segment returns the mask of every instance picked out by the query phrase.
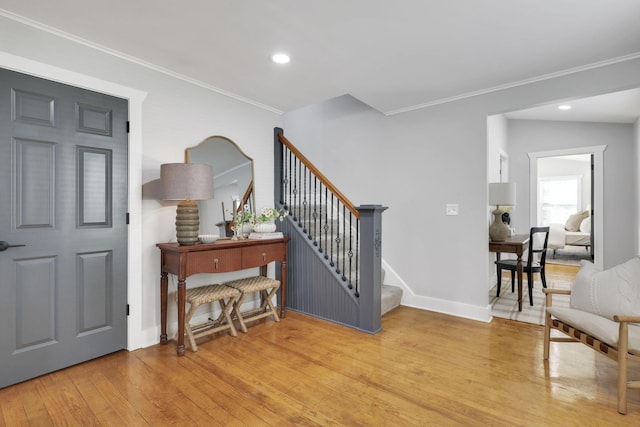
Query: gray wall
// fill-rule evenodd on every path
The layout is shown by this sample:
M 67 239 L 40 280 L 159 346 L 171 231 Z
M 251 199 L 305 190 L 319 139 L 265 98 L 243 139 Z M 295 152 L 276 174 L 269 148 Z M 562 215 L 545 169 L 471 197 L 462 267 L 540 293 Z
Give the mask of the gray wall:
M 393 276 L 405 290 L 403 304 L 484 320 L 491 319 L 487 291 L 492 255 L 488 251 L 487 183 L 489 178 L 487 155 L 487 116 L 571 98 L 596 95 L 640 86 L 640 60 L 633 60 L 600 68 L 390 116 L 385 116 L 348 96 L 286 113 L 283 121 L 285 134 L 295 144 L 355 203 L 379 203 L 390 207 L 383 215 L 383 260 L 391 267 Z M 619 206 L 618 213 L 607 219 L 609 262 L 634 255 L 636 231 L 633 219 L 637 212 L 635 190 L 632 186 L 636 165 L 629 150 L 613 148 L 604 155 L 608 158 L 605 178 L 610 188 L 605 203 Z M 514 153 L 509 146 L 510 177 L 528 183 L 528 165 L 525 161 L 524 146 Z M 445 205 L 449 203 L 459 203 L 459 216 L 445 216 Z M 625 232 L 615 230 L 614 218 L 625 219 Z M 621 183 L 626 187 L 627 197 L 618 195 Z M 546 149 L 555 149 L 557 142 L 545 141 Z M 528 213 L 528 206 L 518 206 L 518 212 Z M 528 229 L 528 223 L 515 224 L 520 229 Z
M 0 66 L 119 96 L 122 86 L 147 94 L 137 112 L 134 107 L 129 110 L 131 119 L 129 185 L 130 218 L 129 235 L 129 302 L 132 311 L 128 319 L 128 348 L 133 349 L 158 343 L 160 320 L 159 293 L 159 251 L 154 245 L 158 242 L 175 241 L 175 227 L 176 203 L 142 199 L 141 185 L 158 179 L 160 163 L 183 162 L 186 149 L 213 135 L 222 135 L 234 140 L 247 155 L 255 160 L 254 164 L 256 203 L 260 207 L 273 204 L 273 126 L 281 126 L 281 116 L 141 65 L 33 27 L 0 16 Z M 176 331 L 177 314 L 175 303 L 169 303 L 169 336 Z M 189 283 L 206 282 L 205 274 L 190 277 Z M 177 289 L 174 276 L 170 280 L 170 293 Z M 238 276 L 231 273 L 224 273 L 230 276 L 219 281 Z
M 133 132 L 141 132 L 141 143 L 130 152 L 140 164 L 131 164 L 143 181 L 129 191 L 133 208 L 130 230 L 130 270 L 141 269 L 140 280 L 130 280 L 130 293 L 139 304 L 134 303 L 129 321 L 129 348 L 157 343 L 159 324 L 159 257 L 155 242 L 172 239 L 176 207 L 153 200 L 141 200 L 141 184 L 158 179 L 160 163 L 182 161 L 185 149 L 212 135 L 224 135 L 234 140 L 248 156 L 253 157 L 258 209 L 273 201 L 272 126 L 283 126 L 287 135 L 356 203 L 380 203 L 390 207 L 383 215 L 383 256 L 406 287 L 405 302 L 419 307 L 485 320 L 490 318 L 487 292 L 490 254 L 487 249 L 487 116 L 559 100 L 600 94 L 640 86 L 640 59 L 636 59 L 387 117 L 350 98 L 289 113 L 283 117 L 91 47 L 5 18 L 0 18 L 0 57 L 5 67 L 33 70 L 33 74 L 54 78 L 62 68 L 82 77 L 84 87 L 95 88 L 94 79 L 146 92 L 139 119 L 132 124 Z M 445 216 L 446 203 L 459 203 L 460 216 Z M 638 205 L 627 200 L 619 209 L 627 209 L 637 216 Z M 638 235 L 637 227 L 628 234 Z
M 627 260 L 635 254 L 636 240 L 635 219 L 636 213 L 634 207 L 637 203 L 638 189 L 635 183 L 636 168 L 633 125 L 628 124 L 567 122 L 547 121 L 509 120 L 510 156 L 512 178 L 517 182 L 518 196 L 517 214 L 514 219 L 517 229 L 528 229 L 530 200 L 529 189 L 529 160 L 528 153 L 550 151 L 565 148 L 575 148 L 602 145 L 608 146 L 604 152 L 604 228 L 603 233 L 604 253 L 603 266 L 607 268 Z

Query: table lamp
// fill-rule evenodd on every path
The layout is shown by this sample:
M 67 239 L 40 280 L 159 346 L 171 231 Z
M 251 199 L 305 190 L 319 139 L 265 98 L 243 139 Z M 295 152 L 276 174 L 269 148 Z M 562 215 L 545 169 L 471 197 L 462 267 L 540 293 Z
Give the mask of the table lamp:
M 193 245 L 197 243 L 199 230 L 199 217 L 197 200 L 204 200 L 213 198 L 213 168 L 206 164 L 184 163 L 161 164 L 161 183 L 162 199 L 167 200 L 179 200 L 175 224 L 177 241 L 181 245 Z
M 502 216 L 503 212 L 500 208 L 500 206 L 514 206 L 516 202 L 516 187 L 515 183 L 489 183 L 489 205 L 496 206 L 496 208 L 492 213 L 494 216 L 494 221 L 489 228 L 489 234 L 491 241 L 503 241 L 510 236 L 511 232 L 510 228 L 502 221 Z

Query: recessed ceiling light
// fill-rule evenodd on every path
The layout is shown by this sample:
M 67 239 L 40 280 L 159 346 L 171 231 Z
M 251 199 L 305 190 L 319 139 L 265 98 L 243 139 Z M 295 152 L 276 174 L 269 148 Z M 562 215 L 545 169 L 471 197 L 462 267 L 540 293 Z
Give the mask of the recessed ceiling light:
M 273 54 L 271 58 L 273 62 L 280 64 L 286 64 L 290 62 L 290 56 L 286 54 L 282 53 Z
M 557 109 L 562 110 L 570 110 L 572 107 L 569 105 L 561 105 L 557 107 L 559 108 Z

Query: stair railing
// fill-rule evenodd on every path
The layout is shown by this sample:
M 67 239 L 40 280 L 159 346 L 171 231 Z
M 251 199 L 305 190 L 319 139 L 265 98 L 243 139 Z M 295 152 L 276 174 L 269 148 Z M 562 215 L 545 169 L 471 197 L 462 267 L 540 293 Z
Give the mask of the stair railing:
M 377 332 L 380 328 L 381 270 L 381 212 L 386 209 L 379 205 L 366 205 L 357 207 L 310 162 L 284 135 L 282 129 L 276 128 L 274 132 L 275 164 L 274 184 L 276 204 L 288 210 L 290 219 L 297 227 L 339 279 L 351 293 L 357 306 L 358 313 L 355 327 L 372 332 Z M 319 311 L 331 312 L 331 309 L 319 307 Z M 341 323 L 351 323 L 348 321 L 337 319 Z

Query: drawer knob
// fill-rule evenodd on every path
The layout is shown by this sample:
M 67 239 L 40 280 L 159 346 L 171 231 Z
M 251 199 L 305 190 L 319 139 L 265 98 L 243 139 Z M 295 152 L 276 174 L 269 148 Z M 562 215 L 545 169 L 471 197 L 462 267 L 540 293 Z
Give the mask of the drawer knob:
M 216 259 L 214 259 L 214 267 L 217 271 L 218 268 L 218 265 L 219 261 L 216 257 Z
M 265 263 L 267 258 L 266 253 L 263 252 L 262 254 L 263 258 L 263 261 L 265 261 Z

